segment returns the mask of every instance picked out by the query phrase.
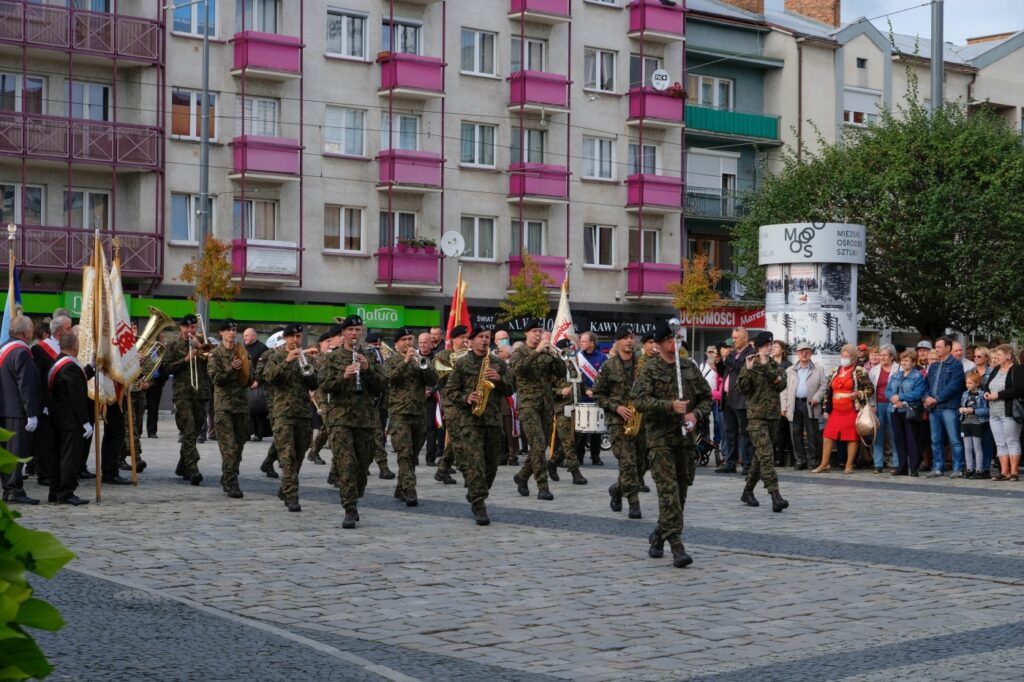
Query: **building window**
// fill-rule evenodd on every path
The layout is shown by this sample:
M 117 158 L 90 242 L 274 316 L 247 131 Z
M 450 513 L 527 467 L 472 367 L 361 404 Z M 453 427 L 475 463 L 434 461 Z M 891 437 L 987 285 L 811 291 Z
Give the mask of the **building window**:
M 610 180 L 614 179 L 613 150 L 614 140 L 610 138 L 602 138 L 583 136 L 583 178 Z
M 660 249 L 660 232 L 657 230 L 652 230 L 644 229 L 641 234 L 639 229 L 631 229 L 629 232 L 629 262 L 633 263 L 638 262 L 651 263 L 655 263 L 659 262 Z
M 326 50 L 329 54 L 358 59 L 365 59 L 367 50 L 366 45 L 366 25 L 367 19 L 365 15 L 358 14 L 329 9 L 327 13 L 326 42 Z
M 584 264 L 589 266 L 602 267 L 612 267 L 613 263 L 614 226 L 584 224 Z
M 641 154 L 640 145 L 633 143 L 629 143 L 629 150 L 628 175 L 645 174 L 657 174 L 658 168 L 658 149 L 657 145 L 652 145 L 644 144 L 643 147 L 642 159 Z
M 416 239 L 417 227 L 417 214 L 412 212 L 398 211 L 393 212 L 395 229 L 391 231 L 390 245 L 388 240 L 389 230 L 388 211 L 381 211 L 379 215 L 379 247 L 384 248 L 396 245 L 399 239 Z
M 23 194 L 21 184 L 0 184 L 0 224 L 7 225 L 12 223 L 19 224 L 40 225 L 44 224 L 44 189 L 40 186 L 25 185 Z
M 201 36 L 205 33 L 212 37 L 216 37 L 217 0 L 209 0 L 209 24 L 206 26 L 206 10 L 203 1 L 193 2 L 186 0 L 175 0 L 170 4 L 174 5 L 172 32 L 189 35 Z
M 720 243 L 718 240 L 706 238 L 690 238 L 688 241 L 688 254 L 691 258 L 695 256 L 706 256 L 709 268 L 718 268 L 720 261 L 719 257 L 720 251 Z
M 546 226 L 543 221 L 529 220 L 525 221 L 525 229 L 521 230 L 520 220 L 511 220 L 511 226 L 512 230 L 511 255 L 515 257 L 520 255 L 524 252 L 530 255 L 544 255 L 546 240 L 545 236 Z M 521 237 L 525 237 L 525 249 L 521 247 Z
M 616 56 L 615 52 L 586 47 L 584 55 L 584 88 L 604 92 L 615 92 L 615 66 Z
M 97 121 L 110 121 L 110 86 L 92 83 L 70 82 L 68 84 L 67 117 Z
M 641 57 L 639 54 L 630 54 L 630 88 L 643 87 L 651 87 L 649 80 L 654 72 L 661 68 L 661 59 L 656 57 L 646 56 Z
M 877 114 L 848 110 L 844 110 L 844 123 L 856 126 L 865 126 L 877 122 L 878 116 Z
M 171 242 L 198 243 L 198 236 L 201 224 L 200 207 L 200 196 L 181 193 L 171 193 Z M 214 234 L 213 223 L 213 199 L 208 197 L 208 227 L 210 234 Z
M 546 156 L 546 131 L 529 129 L 514 129 L 512 134 L 513 138 L 513 143 L 511 147 L 511 164 L 517 164 L 521 162 L 521 146 L 525 148 L 526 163 L 544 163 Z
M 523 70 L 546 72 L 546 58 L 547 46 L 545 41 L 526 37 L 524 50 L 520 36 L 513 36 L 511 43 L 511 69 L 513 73 Z M 522 65 L 524 56 L 526 65 L 524 69 Z
M 496 75 L 495 58 L 495 48 L 496 34 L 488 32 L 469 29 L 461 29 L 461 69 L 462 73 L 485 75 Z
M 856 67 L 859 69 L 867 69 L 867 59 L 858 57 L 856 60 Z
M 268 33 L 277 33 L 278 27 L 278 12 L 279 4 L 278 0 L 239 0 L 236 4 L 236 26 L 243 26 L 244 17 L 244 30 Z
M 734 90 L 734 81 L 730 79 L 690 74 L 687 79 L 688 84 L 687 91 L 689 104 L 704 107 L 726 110 L 733 110 L 734 104 L 733 94 Z
M 278 102 L 274 99 L 254 97 L 245 97 L 240 106 L 238 126 L 238 135 L 273 137 L 278 137 Z
M 357 253 L 363 253 L 363 208 L 330 205 L 326 205 L 324 211 L 324 241 L 323 246 L 324 250 Z
M 463 122 L 461 128 L 460 163 L 468 165 L 490 167 L 495 167 L 494 151 L 495 126 Z
M 264 200 L 245 200 L 235 199 L 233 209 L 233 238 L 251 240 L 276 240 L 277 211 L 277 202 Z
M 361 157 L 365 156 L 365 112 L 361 110 L 341 107 L 327 106 L 325 110 L 324 143 L 324 152 L 327 153 Z
M 395 149 L 413 151 L 419 150 L 419 132 L 420 120 L 418 116 L 408 115 L 397 115 L 394 119 L 394 125 L 391 125 L 389 114 L 386 112 L 382 114 L 380 150 Z
M 65 190 L 64 195 L 64 218 L 66 227 L 91 230 L 99 229 L 106 230 L 110 228 L 110 192 L 100 190 Z
M 42 114 L 43 110 L 42 104 L 45 98 L 43 78 L 31 76 L 24 77 L 20 74 L 6 73 L 0 73 L 0 110 L 7 111 Z
M 175 88 L 172 89 L 171 102 L 172 135 L 183 138 L 200 139 L 202 126 L 202 92 Z M 216 140 L 216 94 L 210 93 L 208 103 L 208 133 L 210 140 Z
M 495 256 L 494 244 L 495 228 L 495 219 L 491 217 L 463 216 L 461 220 L 461 232 L 465 240 L 466 248 L 461 258 L 468 259 L 493 260 Z
M 394 20 L 394 45 L 391 44 L 392 36 L 392 23 L 386 18 L 382 25 L 381 50 L 420 55 L 421 45 L 421 27 L 419 23 Z

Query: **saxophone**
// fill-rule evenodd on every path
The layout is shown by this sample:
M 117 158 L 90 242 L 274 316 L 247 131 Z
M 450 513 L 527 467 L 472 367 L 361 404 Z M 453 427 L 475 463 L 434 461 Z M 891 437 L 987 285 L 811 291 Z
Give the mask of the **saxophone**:
M 490 352 L 483 357 L 479 372 L 475 391 L 479 394 L 480 398 L 478 402 L 473 406 L 472 411 L 473 416 L 478 417 L 482 416 L 486 410 L 490 393 L 495 387 L 494 383 L 487 379 L 485 375 L 490 366 Z
M 634 404 L 631 402 L 626 405 L 632 411 L 632 415 L 624 424 L 624 435 L 628 437 L 634 437 L 639 433 L 642 423 L 642 414 L 637 411 Z M 634 369 L 634 383 L 647 357 L 646 351 L 641 350 Z

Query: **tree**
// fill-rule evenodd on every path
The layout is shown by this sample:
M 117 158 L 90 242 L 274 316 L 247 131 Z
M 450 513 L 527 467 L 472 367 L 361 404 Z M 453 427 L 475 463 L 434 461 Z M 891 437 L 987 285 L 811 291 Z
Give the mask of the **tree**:
M 1024 307 L 1016 304 L 1024 295 L 1024 278 L 1018 277 L 1020 256 L 1024 248 L 1024 205 L 1018 200 L 1024 188 L 1024 149 L 1020 135 L 984 105 L 968 112 L 962 104 L 948 104 L 933 113 L 919 103 L 913 80 L 907 99 L 895 112 L 883 110 L 877 123 L 863 128 L 848 128 L 838 145 L 826 145 L 813 156 L 804 149 L 802 161 L 790 153 L 780 174 L 769 176 L 747 204 L 751 213 L 734 227 L 736 262 L 745 273 L 739 278 L 753 296 L 764 294 L 764 272 L 757 262 L 759 225 L 807 221 L 858 223 L 867 227 L 866 262 L 860 270 L 858 288 L 860 312 L 879 323 L 898 328 L 912 328 L 933 339 L 948 328 L 967 333 L 979 332 L 1005 336 L 1024 328 Z
M 179 275 L 179 280 L 193 285 L 193 292 L 188 297 L 194 301 L 201 296 L 208 301 L 219 300 L 232 300 L 241 288 L 232 280 L 231 245 L 208 235 L 201 257 L 194 257 L 184 265 Z
M 504 323 L 519 317 L 530 317 L 545 318 L 550 311 L 547 286 L 555 282 L 543 271 L 529 255 L 524 253 L 522 257 L 522 264 L 520 272 L 512 278 L 511 285 L 512 291 L 505 300 L 499 303 L 502 312 L 497 317 L 498 323 Z
M 682 265 L 683 272 L 681 281 L 669 283 L 667 289 L 673 296 L 673 306 L 681 311 L 695 321 L 721 302 L 721 297 L 715 288 L 722 279 L 722 272 L 710 266 L 707 255 L 699 254 L 688 260 L 683 260 Z

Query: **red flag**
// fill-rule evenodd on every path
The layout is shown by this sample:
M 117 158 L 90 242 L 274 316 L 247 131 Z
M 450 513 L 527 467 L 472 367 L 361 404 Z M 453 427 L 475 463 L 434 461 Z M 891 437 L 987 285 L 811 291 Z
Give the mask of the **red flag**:
M 462 278 L 460 269 L 457 280 L 454 292 L 446 331 L 445 344 L 445 348 L 451 348 L 451 335 L 454 328 L 459 325 L 463 325 L 469 330 L 471 330 L 471 325 L 467 302 L 465 297 L 466 283 Z

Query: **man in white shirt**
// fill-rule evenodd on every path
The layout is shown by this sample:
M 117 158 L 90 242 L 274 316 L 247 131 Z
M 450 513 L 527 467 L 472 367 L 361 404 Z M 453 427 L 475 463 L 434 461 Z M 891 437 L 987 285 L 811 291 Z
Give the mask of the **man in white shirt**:
M 713 433 L 715 442 L 720 442 L 719 433 L 721 427 L 720 394 L 716 392 L 718 381 L 718 374 L 715 368 L 716 363 L 719 359 L 718 347 L 710 344 L 706 349 L 705 356 L 699 367 L 702 376 L 708 384 L 712 394 L 712 414 L 705 435 L 710 438 Z
M 782 412 L 790 424 L 796 470 L 806 470 L 821 453 L 821 432 L 817 423 L 821 415 L 821 405 L 826 389 L 826 377 L 824 368 L 814 364 L 811 360 L 814 350 L 809 342 L 801 342 L 796 347 L 797 363 L 787 369 L 787 387 L 782 396 Z

